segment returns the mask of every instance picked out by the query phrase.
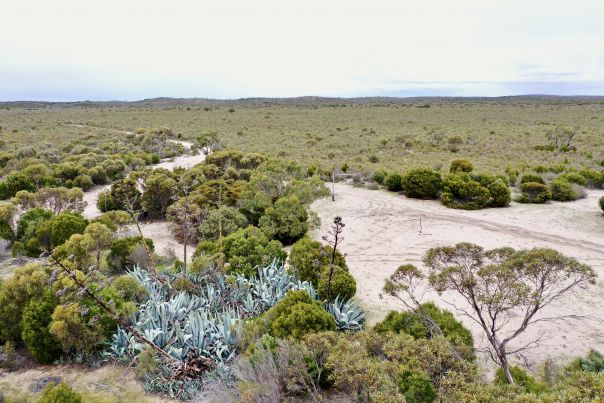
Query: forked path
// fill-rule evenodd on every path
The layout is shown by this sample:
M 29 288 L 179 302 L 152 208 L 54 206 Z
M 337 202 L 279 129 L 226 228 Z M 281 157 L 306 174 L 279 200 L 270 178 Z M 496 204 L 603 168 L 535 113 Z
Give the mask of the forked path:
M 550 247 L 592 266 L 599 276 L 596 285 L 567 296 L 544 311 L 546 316 L 575 314 L 590 316 L 579 321 L 567 319 L 555 322 L 542 322 L 529 329 L 516 343 L 519 348 L 531 340 L 543 336 L 541 343 L 517 359 L 536 365 L 549 357 L 558 360 L 564 360 L 583 353 L 592 348 L 604 351 L 604 253 L 604 219 L 597 203 L 598 198 L 604 195 L 604 191 L 589 191 L 588 197 L 579 201 L 563 203 L 555 202 L 545 205 L 530 205 L 514 203 L 506 208 L 471 211 L 448 209 L 437 201 L 415 200 L 391 192 L 363 189 L 344 184 L 335 184 L 335 203 L 329 197 L 315 202 L 311 207 L 321 218 L 321 228 L 312 235 L 319 240 L 327 232 L 334 217 L 340 215 L 345 223 L 342 246 L 351 272 L 357 280 L 357 296 L 369 313 L 370 321 L 374 322 L 383 318 L 390 309 L 402 309 L 401 303 L 381 293 L 385 279 L 401 264 L 410 263 L 423 267 L 421 260 L 426 251 L 432 247 L 450 245 L 460 242 L 472 242 L 488 249 L 505 246 L 521 249 L 536 247 Z M 442 298 L 433 293 L 427 295 L 423 300 L 433 300 L 443 307 L 455 311 L 447 302 L 461 303 L 451 295 L 446 295 Z M 480 330 L 470 319 L 457 315 L 473 332 L 477 346 L 485 347 Z
M 144 236 L 153 240 L 156 252 L 160 254 L 165 254 L 166 249 L 173 249 L 177 257 L 182 260 L 184 258 L 182 245 L 174 239 L 169 230 L 167 221 L 161 220 L 159 221 L 149 222 L 141 224 L 141 229 Z M 189 169 L 198 164 L 204 161 L 206 156 L 201 152 L 195 155 L 185 154 L 174 158 L 162 160 L 161 162 L 152 166 L 154 169 L 161 168 L 172 170 L 175 168 L 182 168 Z M 102 214 L 97 205 L 97 201 L 100 193 L 104 190 L 108 189 L 112 186 L 110 185 L 96 187 L 84 193 L 84 199 L 86 206 L 83 212 L 84 217 L 89 219 L 94 218 Z M 186 149 L 190 149 L 193 143 L 185 141 L 169 140 L 183 145 Z M 195 248 L 188 248 L 188 259 L 190 260 L 193 252 Z

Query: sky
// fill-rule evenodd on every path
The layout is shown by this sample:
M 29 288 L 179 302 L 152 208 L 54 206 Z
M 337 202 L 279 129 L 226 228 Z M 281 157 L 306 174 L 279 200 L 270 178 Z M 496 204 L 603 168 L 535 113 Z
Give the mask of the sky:
M 464 0 L 366 1 L 314 0 L 297 1 L 285 0 L 162 0 L 106 0 L 102 1 L 68 0 L 2 0 L 0 6 L 0 101 L 29 100 L 62 101 L 93 100 L 134 100 L 157 97 L 179 97 L 222 98 L 317 96 L 351 97 L 364 96 L 495 96 L 529 94 L 576 95 L 604 95 L 604 0 Z

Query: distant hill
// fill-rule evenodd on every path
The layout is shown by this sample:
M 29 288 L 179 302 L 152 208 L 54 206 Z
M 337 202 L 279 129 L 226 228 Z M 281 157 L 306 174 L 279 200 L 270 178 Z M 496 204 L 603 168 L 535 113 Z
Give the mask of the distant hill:
M 469 102 L 505 103 L 524 102 L 567 103 L 604 103 L 604 96 L 562 96 L 539 94 L 530 94 L 528 95 L 493 97 L 362 97 L 346 98 L 309 96 L 285 98 L 251 98 L 229 99 L 189 98 L 178 98 L 162 97 L 131 101 L 88 101 L 66 102 L 22 101 L 0 102 L 0 107 L 4 108 L 9 107 L 36 108 L 57 107 L 154 107 L 216 105 L 326 105 L 361 104 L 431 104 Z

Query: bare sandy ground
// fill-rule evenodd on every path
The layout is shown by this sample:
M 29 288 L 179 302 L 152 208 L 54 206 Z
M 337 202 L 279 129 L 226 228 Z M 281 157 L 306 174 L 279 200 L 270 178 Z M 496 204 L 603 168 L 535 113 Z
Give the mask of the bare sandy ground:
M 346 253 L 348 264 L 357 281 L 357 297 L 367 309 L 371 323 L 380 320 L 392 309 L 403 309 L 399 301 L 381 294 L 384 281 L 400 264 L 411 263 L 423 268 L 421 260 L 427 250 L 433 247 L 465 242 L 476 243 L 488 249 L 505 246 L 521 249 L 536 247 L 550 247 L 592 266 L 599 276 L 597 284 L 585 290 L 566 297 L 544 311 L 546 316 L 574 314 L 591 315 L 588 319 L 540 323 L 531 328 L 510 347 L 519 347 L 541 336 L 545 337 L 538 346 L 515 358 L 521 363 L 534 366 L 549 358 L 560 362 L 584 353 L 592 347 L 604 352 L 604 218 L 597 205 L 597 199 L 604 195 L 604 191 L 590 191 L 587 198 L 573 202 L 542 205 L 529 205 L 513 203 L 507 208 L 467 211 L 444 208 L 438 201 L 413 200 L 390 192 L 357 188 L 344 184 L 335 184 L 336 202 L 327 197 L 316 202 L 311 207 L 322 219 L 321 228 L 312 234 L 318 240 L 326 233 L 334 217 L 341 215 L 345 224 L 342 251 Z M 457 315 L 473 332 L 477 347 L 483 348 L 486 344 L 477 325 L 468 318 Z M 456 311 L 443 300 L 458 302 L 450 295 L 439 296 L 433 293 L 426 296 L 423 301 L 432 300 L 441 306 Z M 481 362 L 488 366 L 484 355 Z M 420 235 L 420 217 L 423 229 Z

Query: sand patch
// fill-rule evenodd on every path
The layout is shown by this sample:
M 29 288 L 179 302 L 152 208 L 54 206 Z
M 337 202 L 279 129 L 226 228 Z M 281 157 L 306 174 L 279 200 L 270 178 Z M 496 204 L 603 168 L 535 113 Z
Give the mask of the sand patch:
M 587 198 L 573 202 L 542 205 L 528 205 L 513 203 L 507 208 L 468 211 L 448 209 L 436 201 L 415 200 L 390 192 L 357 188 L 344 184 L 335 184 L 336 201 L 326 198 L 313 203 L 312 208 L 321 217 L 321 227 L 312 234 L 317 241 L 327 232 L 334 216 L 341 215 L 346 226 L 341 250 L 345 252 L 348 264 L 357 281 L 357 297 L 368 311 L 371 323 L 383 318 L 390 309 L 403 309 L 397 301 L 381 294 L 384 281 L 400 264 L 411 263 L 422 267 L 421 260 L 426 251 L 433 247 L 471 241 L 486 248 L 509 246 L 519 249 L 538 247 L 550 247 L 592 266 L 599 276 L 597 284 L 584 291 L 569 295 L 544 311 L 545 315 L 579 314 L 592 316 L 581 321 L 565 320 L 553 323 L 541 323 L 530 328 L 510 348 L 519 347 L 543 334 L 545 338 L 539 346 L 516 358 L 522 362 L 537 364 L 549 357 L 561 361 L 584 353 L 591 348 L 604 351 L 604 218 L 597 205 L 597 199 L 604 195 L 604 191 L 589 191 Z M 479 327 L 470 320 L 457 315 L 472 330 L 478 347 L 486 346 Z M 437 294 L 430 294 L 424 300 L 433 300 L 443 307 L 452 310 Z M 451 295 L 444 295 L 449 302 L 453 299 Z

